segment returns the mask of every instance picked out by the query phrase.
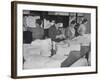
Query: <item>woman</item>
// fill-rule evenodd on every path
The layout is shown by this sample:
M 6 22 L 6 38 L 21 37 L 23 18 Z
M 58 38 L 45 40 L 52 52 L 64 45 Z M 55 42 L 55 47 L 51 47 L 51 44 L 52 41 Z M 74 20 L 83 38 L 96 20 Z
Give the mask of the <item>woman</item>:
M 62 31 L 63 29 L 63 23 L 61 22 L 56 22 L 56 24 L 50 27 L 49 30 L 49 38 L 50 38 L 54 41 L 58 42 L 63 40 L 64 38 L 64 36 L 62 32 L 64 31 Z
M 83 19 L 83 20 L 80 25 L 77 31 L 79 34 L 80 35 L 84 35 L 86 32 L 86 25 L 88 21 L 87 19 Z
M 81 24 L 77 23 L 74 28 L 75 30 L 75 37 L 79 36 L 78 29 L 80 25 Z
M 36 27 L 27 29 L 32 32 L 32 38 L 33 40 L 38 39 L 43 39 L 44 34 L 44 30 L 41 26 L 41 22 L 42 23 L 40 19 L 37 19 L 36 22 Z
M 69 39 L 70 40 L 74 38 L 75 36 L 75 29 L 74 28 L 76 24 L 76 22 L 77 21 L 73 20 L 68 28 L 66 28 L 65 33 L 66 39 Z

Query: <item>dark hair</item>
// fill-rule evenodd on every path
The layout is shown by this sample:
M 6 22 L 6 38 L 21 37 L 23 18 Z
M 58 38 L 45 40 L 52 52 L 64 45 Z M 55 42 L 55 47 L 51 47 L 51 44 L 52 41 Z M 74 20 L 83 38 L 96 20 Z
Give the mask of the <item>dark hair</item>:
M 77 22 L 74 20 L 70 22 L 72 23 L 70 24 L 75 24 Z
M 49 20 L 50 22 L 55 21 L 54 19 L 51 19 Z
M 37 24 L 41 25 L 42 22 L 41 19 L 37 19 L 36 22 Z
M 75 30 L 75 35 L 76 37 L 79 36 L 78 29 L 80 25 L 81 24 L 77 23 L 74 28 Z
M 82 24 L 83 24 L 88 21 L 87 19 L 83 19 Z
M 79 27 L 81 25 L 78 23 L 76 23 L 75 27 Z

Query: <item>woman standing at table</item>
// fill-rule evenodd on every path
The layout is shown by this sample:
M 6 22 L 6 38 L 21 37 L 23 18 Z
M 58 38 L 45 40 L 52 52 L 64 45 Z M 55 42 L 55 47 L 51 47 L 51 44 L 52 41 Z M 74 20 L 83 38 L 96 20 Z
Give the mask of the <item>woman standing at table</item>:
M 80 25 L 77 31 L 79 34 L 80 35 L 84 35 L 86 32 L 86 25 L 88 21 L 87 19 L 83 19 L 83 20 Z
M 65 33 L 66 39 L 69 39 L 70 40 L 74 38 L 75 36 L 75 29 L 74 28 L 76 24 L 76 22 L 77 21 L 73 20 L 68 28 L 66 28 Z

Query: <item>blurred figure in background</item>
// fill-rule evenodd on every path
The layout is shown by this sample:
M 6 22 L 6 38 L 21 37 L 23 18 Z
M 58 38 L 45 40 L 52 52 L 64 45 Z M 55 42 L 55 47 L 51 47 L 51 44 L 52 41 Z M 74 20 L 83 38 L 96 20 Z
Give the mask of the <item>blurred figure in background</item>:
M 69 39 L 70 40 L 74 38 L 75 36 L 75 28 L 74 28 L 76 24 L 76 21 L 74 19 L 70 24 L 70 26 L 66 28 L 65 33 L 66 39 Z
M 75 32 L 75 37 L 79 36 L 78 29 L 80 25 L 79 23 L 76 23 L 75 28 L 74 26 Z
M 56 25 L 54 25 L 49 28 L 49 37 L 54 41 L 59 42 L 63 40 L 64 39 L 63 28 L 63 23 L 59 21 L 58 21 L 54 24 Z
M 48 38 L 49 36 L 49 29 L 50 27 L 55 25 L 55 20 L 50 20 L 44 19 L 44 38 Z
M 44 30 L 42 26 L 41 28 L 42 21 L 39 19 L 37 19 L 35 25 L 37 26 L 35 27 L 27 29 L 32 32 L 32 38 L 33 40 L 38 39 L 43 39 L 44 34 Z
M 44 30 L 42 26 L 41 28 L 42 21 L 39 19 L 37 19 L 36 22 L 36 28 L 35 28 L 32 30 L 32 34 L 33 40 L 36 39 L 43 39 L 44 34 Z
M 83 19 L 83 20 L 80 25 L 77 31 L 79 34 L 80 35 L 84 35 L 86 32 L 86 25 L 88 21 L 87 19 Z

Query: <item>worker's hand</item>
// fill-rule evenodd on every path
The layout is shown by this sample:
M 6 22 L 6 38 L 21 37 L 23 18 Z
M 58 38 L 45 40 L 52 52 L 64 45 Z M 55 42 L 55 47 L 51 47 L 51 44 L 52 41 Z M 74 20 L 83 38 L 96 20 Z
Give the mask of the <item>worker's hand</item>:
M 57 38 L 62 39 L 66 38 L 65 37 L 65 36 L 61 34 L 62 35 L 57 35 L 56 38 L 57 40 Z
M 57 40 L 57 38 L 61 38 L 63 36 L 61 35 L 57 35 L 56 38 Z

